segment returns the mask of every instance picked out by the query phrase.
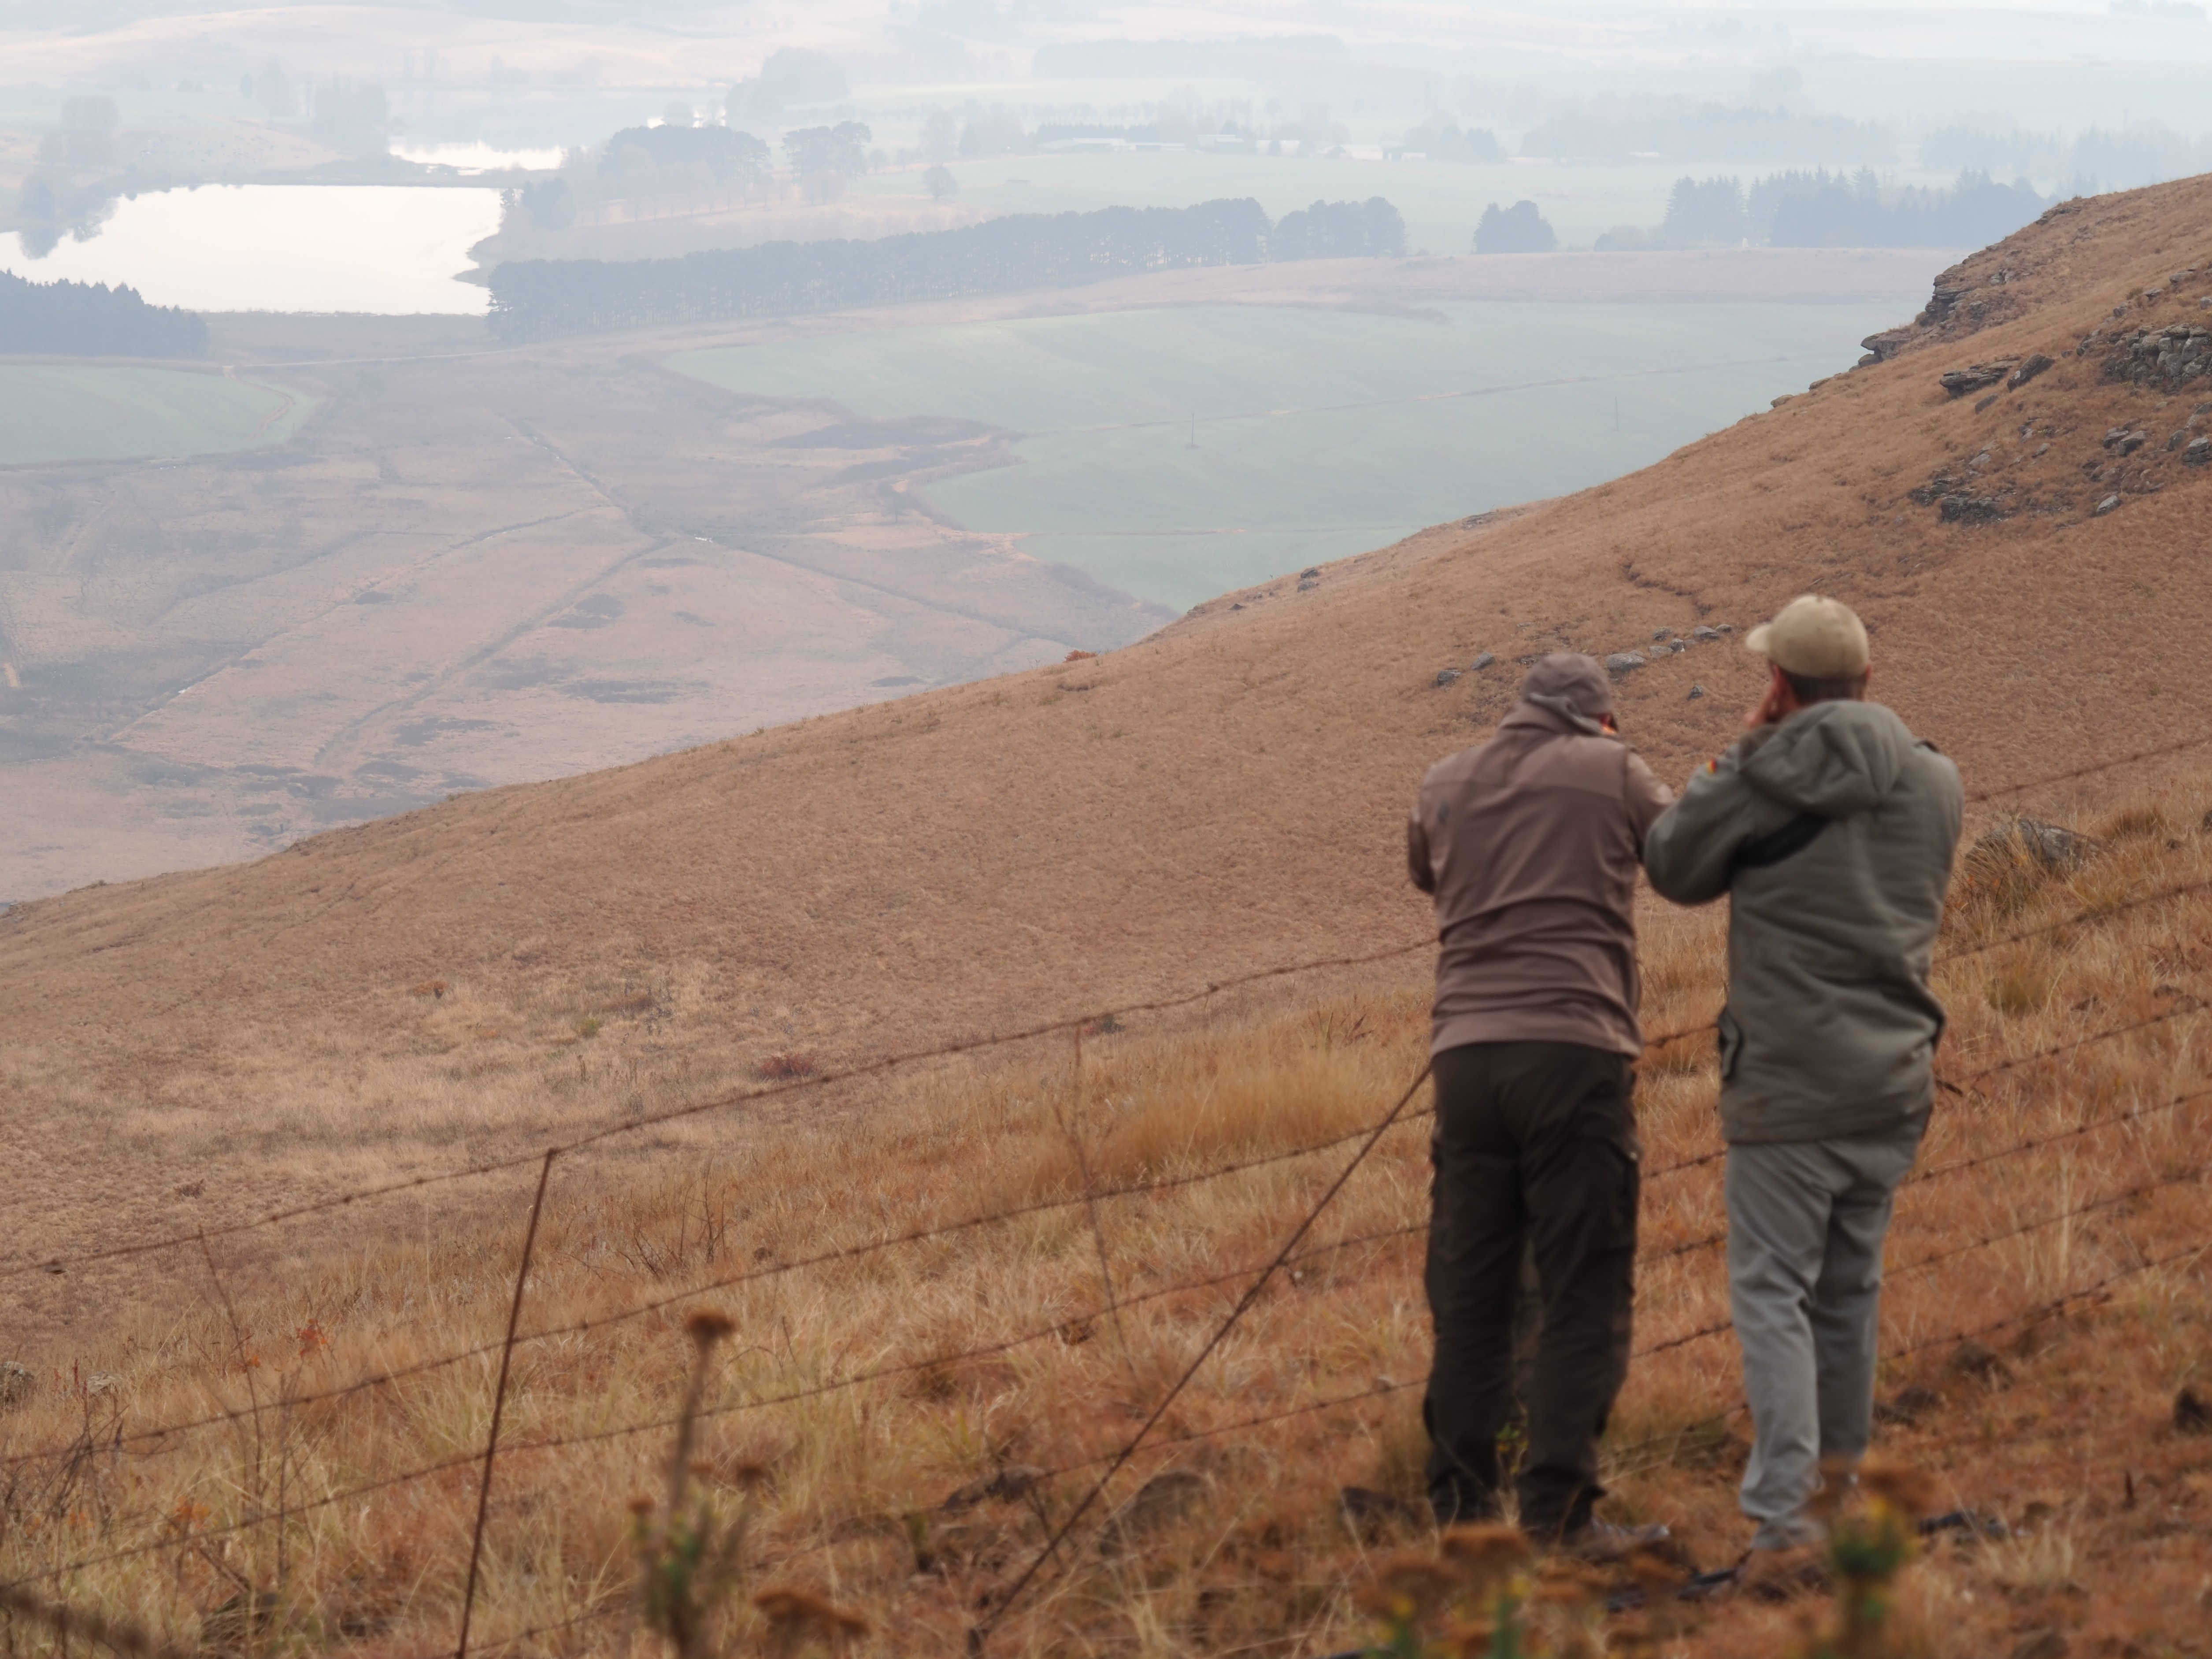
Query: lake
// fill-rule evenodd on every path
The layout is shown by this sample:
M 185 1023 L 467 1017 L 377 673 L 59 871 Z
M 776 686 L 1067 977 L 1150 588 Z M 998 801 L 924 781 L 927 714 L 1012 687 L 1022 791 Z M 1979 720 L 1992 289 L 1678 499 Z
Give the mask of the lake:
M 212 185 L 146 194 L 115 203 L 113 215 L 88 241 L 65 238 L 42 258 L 28 258 L 18 238 L 0 237 L 0 266 L 27 279 L 130 284 L 151 303 L 212 311 L 483 314 L 488 290 L 455 277 L 471 267 L 467 249 L 498 228 L 500 191 L 489 186 Z

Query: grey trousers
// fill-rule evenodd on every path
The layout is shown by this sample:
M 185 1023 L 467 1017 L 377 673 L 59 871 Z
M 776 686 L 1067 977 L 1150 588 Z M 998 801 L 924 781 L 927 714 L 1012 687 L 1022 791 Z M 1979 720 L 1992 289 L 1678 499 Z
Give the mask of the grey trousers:
M 1741 1344 L 1755 1440 L 1740 1493 L 1742 1511 L 1757 1524 L 1753 1548 L 1784 1548 L 1820 1540 L 1826 1529 L 1807 1510 L 1821 1485 L 1820 1463 L 1828 1458 L 1856 1463 L 1870 1443 L 1883 1243 L 1893 1212 L 1894 1191 L 1914 1162 L 1924 1122 L 1916 1121 L 1907 1131 L 1880 1136 L 1805 1142 L 1731 1145 L 1725 1180 L 1733 1320 Z

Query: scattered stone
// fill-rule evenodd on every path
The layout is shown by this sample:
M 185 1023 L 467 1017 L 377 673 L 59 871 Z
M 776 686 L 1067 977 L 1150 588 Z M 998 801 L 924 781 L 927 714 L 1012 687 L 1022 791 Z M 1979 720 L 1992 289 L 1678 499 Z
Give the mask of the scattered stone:
M 1652 638 L 1655 642 L 1664 641 L 1673 637 L 1673 629 L 1662 627 L 1654 632 Z
M 1444 668 L 1437 672 L 1434 683 L 1437 688 L 1448 687 L 1462 677 L 1461 671 L 1452 668 Z
M 1996 495 L 1978 495 L 1963 492 L 1942 494 L 1938 501 L 1941 520 L 1944 522 L 1972 523 L 1995 522 L 2008 516 L 2002 498 Z
M 1949 395 L 1955 398 L 1993 385 L 2005 379 L 2018 365 L 2018 360 L 2008 359 L 1996 362 L 1974 364 L 1966 368 L 1947 372 L 1939 377 L 1939 382 Z
M 2103 850 L 2104 843 L 2097 839 L 2051 823 L 2019 817 L 1987 831 L 1972 844 L 1962 862 L 1965 872 L 1971 881 L 1986 882 L 2026 866 L 2048 874 L 2068 875 L 2081 870 Z
M 1186 1513 L 1205 1492 L 1208 1483 L 1204 1476 L 1190 1469 L 1167 1470 L 1147 1480 L 1133 1497 L 1107 1521 L 1100 1542 L 1102 1553 L 1121 1553 L 1144 1535 L 1160 1528 Z
M 1991 451 L 1985 447 L 1969 460 L 1968 465 L 1970 470 L 1978 470 L 1989 465 L 1992 458 Z
M 2008 1659 L 2063 1659 L 2069 1653 L 2070 1645 L 2065 1635 L 2056 1627 L 2050 1627 L 2024 1638 L 2013 1647 Z
M 1687 700 L 1698 700 L 1703 698 L 1707 695 L 1701 684 L 1693 684 L 1687 694 Z
M 2009 1369 L 2001 1357 L 1983 1345 L 1970 1339 L 1960 1343 L 1954 1352 L 1948 1363 L 1951 1370 L 1960 1375 L 1972 1376 L 1993 1384 L 2008 1378 Z
M 0 1361 L 0 1409 L 10 1408 L 22 1405 L 31 1399 L 37 1390 L 37 1375 L 30 1369 L 16 1360 Z
M 1778 408 L 1799 394 L 1784 394 L 1775 398 L 1771 400 L 1771 408 Z
M 1026 1466 L 1009 1465 L 982 1479 L 959 1488 L 942 1502 L 943 1511 L 955 1514 L 986 1502 L 1013 1502 L 1027 1497 L 1044 1478 L 1042 1470 Z
M 1636 653 L 1615 653 L 1606 657 L 1604 665 L 1611 673 L 1624 674 L 1646 665 L 1646 658 Z
M 1709 625 L 1701 624 L 1692 630 L 1691 638 L 1699 641 L 1709 641 L 1719 638 L 1719 630 Z
M 2123 426 L 2109 429 L 2101 441 L 2101 447 L 2108 450 L 2113 448 L 2129 435 L 2130 428 Z
M 1425 1528 L 1431 1519 L 1418 1505 L 1376 1489 L 1356 1486 L 1343 1486 L 1339 1494 L 1340 1508 L 1348 1529 L 1363 1542 L 1372 1546 L 1395 1528 Z
M 114 1374 L 104 1372 L 93 1372 L 85 1377 L 82 1387 L 86 1396 L 111 1397 L 118 1395 L 122 1389 L 122 1380 Z
M 1688 641 L 1677 638 L 1669 642 L 1668 647 L 1669 654 L 1674 654 L 1685 652 L 1689 648 Z
M 2212 438 L 2200 436 L 2192 440 L 2185 447 L 2182 459 L 2185 465 L 2200 465 L 2212 460 Z
M 1322 574 L 1320 568 L 1316 567 L 1310 567 L 1301 571 L 1300 574 L 1301 580 L 1309 580 L 1318 579 Z
M 2054 365 L 2055 360 L 2045 355 L 2039 353 L 2032 355 L 2024 361 L 2008 380 L 2007 384 L 2009 388 L 2017 390 Z
M 2187 1434 L 2212 1434 L 2212 1407 L 2189 1388 L 2184 1387 L 2177 1395 L 2173 1413 L 2173 1425 L 2177 1432 Z
M 1480 672 L 1492 665 L 1497 659 L 1494 654 L 1486 650 L 1479 653 L 1470 665 L 1471 672 Z
M 1985 410 L 1997 401 L 1999 393 L 1990 392 L 1978 400 L 1975 405 L 1975 412 L 1979 413 Z
M 1731 634 L 1734 630 L 1732 624 L 1727 623 L 1715 624 L 1717 633 L 1723 635 Z
M 2011 1530 L 1999 1516 L 1990 1513 L 1978 1513 L 1971 1510 L 1960 1509 L 1920 1519 L 1916 1528 L 1922 1537 L 1934 1537 L 1948 1533 L 1965 1534 L 1966 1541 L 2007 1540 L 2012 1536 Z
M 2093 510 L 2092 517 L 2101 517 L 2118 508 L 2123 502 L 2118 494 L 2112 494 L 2102 499 Z
M 2111 315 L 2115 319 L 2124 319 L 2127 313 L 2127 307 L 2124 303 L 2113 307 Z
M 1298 582 L 1296 591 L 1301 592 L 1315 590 L 1320 586 L 1319 580 L 1312 579 L 1303 579 Z

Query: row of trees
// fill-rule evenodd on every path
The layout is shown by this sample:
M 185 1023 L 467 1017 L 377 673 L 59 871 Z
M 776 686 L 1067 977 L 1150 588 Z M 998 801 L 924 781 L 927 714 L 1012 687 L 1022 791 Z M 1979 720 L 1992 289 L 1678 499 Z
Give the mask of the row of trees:
M 1083 284 L 1117 276 L 1190 267 L 1404 252 L 1403 219 L 1389 202 L 1316 203 L 1273 224 L 1255 200 L 1215 200 L 1182 210 L 1110 208 L 1087 213 L 1010 216 L 952 230 L 906 234 L 873 240 L 783 242 L 649 261 L 539 260 L 501 263 L 490 276 L 490 327 L 503 340 L 526 340 L 638 325 L 719 320 Z
M 204 320 L 194 312 L 148 305 L 133 288 L 64 281 L 40 284 L 0 271 L 0 354 L 177 357 L 198 356 L 206 349 L 207 329 Z
M 1617 160 L 1656 155 L 1680 161 L 1761 159 L 1777 162 L 1819 164 L 1893 163 L 1898 157 L 1898 134 L 1885 125 L 1838 116 L 1793 112 L 1784 105 L 1765 106 L 1693 101 L 1685 96 L 1601 96 L 1560 108 L 1523 135 L 1518 154 L 1531 156 Z
M 1620 227 L 1597 240 L 1598 251 L 1756 245 L 1779 246 L 1980 246 L 2001 239 L 2039 216 L 2051 204 L 2025 179 L 2003 185 L 1981 172 L 1967 171 L 1948 189 L 1885 186 L 1869 168 L 1850 175 L 1816 169 L 1788 171 L 1759 178 L 1747 188 L 1737 177 L 1680 178 L 1672 190 L 1665 218 L 1656 230 Z

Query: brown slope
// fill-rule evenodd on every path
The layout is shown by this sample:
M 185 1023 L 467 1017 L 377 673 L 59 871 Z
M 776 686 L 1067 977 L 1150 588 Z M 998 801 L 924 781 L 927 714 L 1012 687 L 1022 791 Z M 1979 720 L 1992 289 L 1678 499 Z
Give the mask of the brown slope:
M 1946 274 L 1954 297 L 1881 363 L 1838 379 L 1612 484 L 1328 568 L 1309 590 L 1292 580 L 1215 602 L 1158 636 L 1109 656 L 810 721 L 606 773 L 489 793 L 310 842 L 259 863 L 70 894 L 0 917 L 0 981 L 8 988 L 11 1154 L 43 1170 L 57 1243 L 112 1233 L 118 1199 L 164 1192 L 165 1137 L 197 1133 L 206 1107 L 245 1125 L 343 1061 L 356 1091 L 288 1136 L 343 1143 L 378 1105 L 363 1067 L 378 1056 L 446 1053 L 460 1037 L 426 1022 L 409 986 L 451 980 L 510 1024 L 636 983 L 669 982 L 632 1069 L 679 1052 L 725 1066 L 792 1045 L 857 1055 L 1192 985 L 1246 968 L 1418 937 L 1424 917 L 1399 872 L 1400 814 L 1423 765 L 1481 732 L 1509 701 L 1516 659 L 1553 646 L 1618 653 L 1705 623 L 1747 625 L 1796 592 L 1818 587 L 1860 605 L 1875 635 L 1881 692 L 1986 787 L 2177 735 L 2207 708 L 2191 666 L 2212 610 L 2197 572 L 2212 526 L 2212 474 L 2164 447 L 2212 386 L 2200 375 L 2179 396 L 2106 376 L 2106 352 L 2075 347 L 2135 294 L 2128 322 L 2212 316 L 2212 179 L 2077 204 Z M 1665 775 L 1727 742 L 1757 676 L 1742 652 L 1707 643 L 1627 675 L 1623 722 Z M 1984 408 L 1937 385 L 1945 370 L 2042 351 L 2057 365 Z M 2002 515 L 1996 522 L 1946 522 L 1927 487 L 1936 478 Z M 126 1133 L 148 1158 L 88 1173 L 82 1149 Z M 2150 430 L 2153 442 L 2122 461 L 2100 446 L 2116 423 Z M 1440 689 L 1437 672 L 1488 650 L 1499 663 Z M 508 1144 L 515 1126 L 480 1125 L 467 1146 Z M 131 1225 L 161 1224 L 171 1209 L 133 1202 Z

